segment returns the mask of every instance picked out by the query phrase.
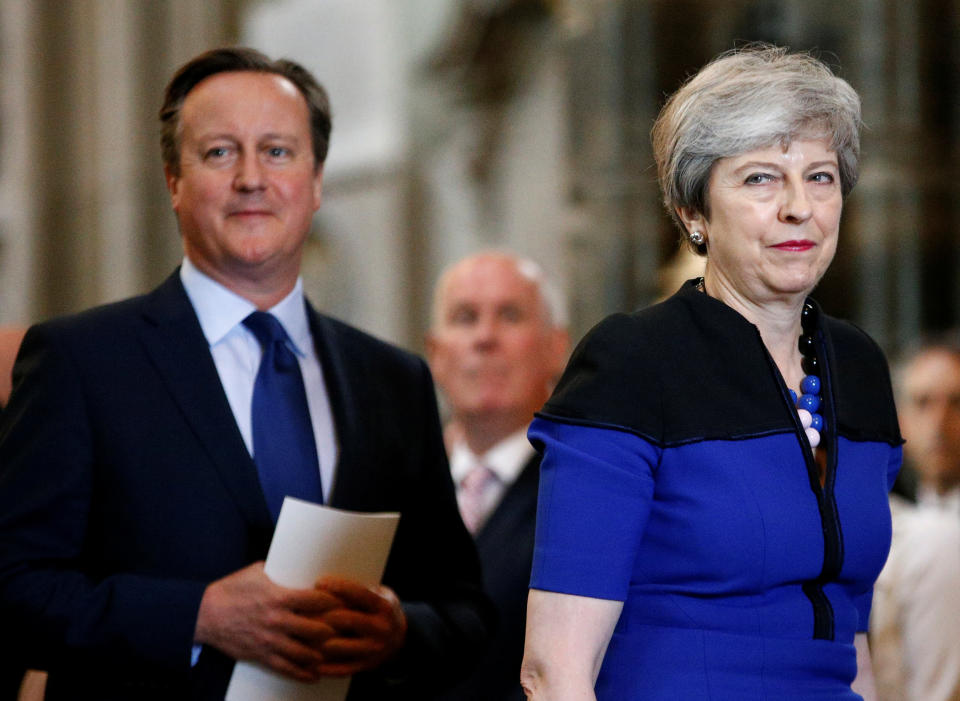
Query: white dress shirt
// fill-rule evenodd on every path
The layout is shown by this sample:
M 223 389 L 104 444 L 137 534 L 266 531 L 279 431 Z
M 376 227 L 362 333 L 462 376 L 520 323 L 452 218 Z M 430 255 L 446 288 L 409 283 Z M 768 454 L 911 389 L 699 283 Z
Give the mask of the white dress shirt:
M 949 497 L 921 500 L 916 507 L 892 495 L 893 537 L 889 557 L 875 585 L 870 625 L 870 643 L 879 701 L 960 701 L 960 512 Z
M 226 288 L 196 268 L 188 258 L 184 258 L 180 271 L 180 277 L 207 341 L 222 385 L 237 425 L 249 453 L 253 456 L 252 417 L 253 389 L 263 351 L 255 335 L 241 322 L 257 308 L 249 301 Z M 302 287 L 302 281 L 299 277 L 291 293 L 268 311 L 278 319 L 289 337 L 288 344 L 297 357 L 305 387 L 318 456 L 324 502 L 328 501 L 334 480 L 338 448 L 329 398 L 310 330 Z M 203 646 L 193 645 L 191 652 L 191 666 L 197 663 Z
M 918 486 L 917 495 L 917 506 L 923 508 L 932 508 L 949 513 L 953 514 L 960 518 L 960 486 L 953 488 L 942 494 L 931 488 L 922 484 Z
M 200 271 L 186 257 L 181 266 L 180 276 L 206 339 L 232 412 L 249 453 L 253 456 L 252 420 L 251 416 L 253 389 L 262 354 L 261 346 L 255 335 L 242 322 L 256 308 L 251 302 L 229 290 Z M 289 337 L 289 347 L 297 356 L 303 378 L 318 454 L 324 502 L 329 499 L 334 480 L 338 449 L 331 407 L 320 364 L 310 331 L 301 279 L 298 280 L 292 292 L 268 311 L 279 320 Z
M 535 451 L 526 436 L 526 426 L 501 441 L 482 455 L 475 455 L 463 440 L 456 441 L 451 451 L 450 462 L 452 478 L 456 487 L 459 501 L 462 481 L 475 465 L 482 464 L 493 472 L 497 479 L 489 481 L 484 491 L 480 522 L 481 526 L 486 521 L 500 502 L 505 492 L 517 478 Z

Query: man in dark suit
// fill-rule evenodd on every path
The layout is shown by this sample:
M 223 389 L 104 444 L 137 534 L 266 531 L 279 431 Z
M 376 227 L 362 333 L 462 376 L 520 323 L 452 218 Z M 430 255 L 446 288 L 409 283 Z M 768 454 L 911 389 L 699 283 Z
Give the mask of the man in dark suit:
M 449 405 L 448 445 L 461 513 L 476 542 L 481 560 L 485 587 L 499 611 L 499 629 L 474 674 L 444 698 L 450 701 L 504 701 L 525 698 L 518 680 L 523 648 L 527 592 L 533 552 L 538 482 L 539 458 L 526 439 L 526 427 L 548 396 L 551 385 L 562 369 L 569 345 L 561 300 L 535 263 L 502 253 L 490 252 L 466 258 L 445 271 L 437 285 L 432 326 L 427 340 L 428 360 Z
M 161 112 L 164 170 L 186 252 L 182 267 L 148 295 L 34 326 L 25 338 L 14 372 L 14 388 L 0 425 L 0 634 L 24 653 L 28 666 L 49 670 L 47 699 L 222 699 L 234 660 L 250 660 L 295 680 L 310 681 L 326 675 L 354 675 L 349 699 L 426 699 L 468 671 L 487 635 L 487 608 L 473 544 L 459 517 L 444 454 L 431 378 L 423 361 L 315 312 L 304 299 L 299 272 L 303 244 L 319 201 L 331 119 L 324 91 L 303 67 L 246 49 L 220 49 L 201 55 L 180 69 L 169 84 Z M 278 587 L 264 575 L 263 564 L 283 494 L 295 494 L 345 509 L 402 513 L 381 588 L 330 577 L 305 590 Z

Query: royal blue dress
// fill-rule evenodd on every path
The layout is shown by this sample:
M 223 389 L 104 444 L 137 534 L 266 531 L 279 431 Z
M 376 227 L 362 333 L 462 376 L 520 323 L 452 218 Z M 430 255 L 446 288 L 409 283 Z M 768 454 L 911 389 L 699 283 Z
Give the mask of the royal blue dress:
M 755 327 L 736 312 L 688 284 L 666 302 L 631 315 L 614 315 L 597 326 L 579 345 L 554 394 L 530 428 L 529 437 L 543 454 L 532 588 L 625 602 L 595 687 L 599 701 L 814 701 L 851 701 L 861 698 L 849 688 L 856 674 L 855 633 L 866 630 L 873 584 L 889 549 L 890 523 L 887 495 L 901 463 L 901 443 L 886 363 L 878 347 L 860 329 L 818 313 L 816 339 L 825 404 L 823 442 L 828 458 L 823 485 L 785 386 Z

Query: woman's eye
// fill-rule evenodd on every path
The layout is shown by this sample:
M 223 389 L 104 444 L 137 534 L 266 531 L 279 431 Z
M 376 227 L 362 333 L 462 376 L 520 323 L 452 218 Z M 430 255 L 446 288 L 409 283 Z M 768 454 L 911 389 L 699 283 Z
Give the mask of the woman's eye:
M 817 172 L 812 175 L 810 179 L 815 182 L 822 183 L 833 183 L 835 179 L 832 173 L 826 172 Z
M 745 184 L 763 184 L 771 181 L 774 177 L 769 174 L 763 173 L 755 173 L 748 176 L 745 180 Z

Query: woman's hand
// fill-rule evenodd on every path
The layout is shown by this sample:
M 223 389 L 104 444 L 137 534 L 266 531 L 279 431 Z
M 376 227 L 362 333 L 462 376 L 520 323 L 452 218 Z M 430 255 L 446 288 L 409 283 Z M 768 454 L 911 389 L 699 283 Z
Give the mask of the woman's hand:
M 525 649 L 521 672 L 521 684 L 529 701 L 595 701 L 594 686 L 609 641 L 623 606 L 623 602 L 550 592 L 534 589 L 529 592 Z

